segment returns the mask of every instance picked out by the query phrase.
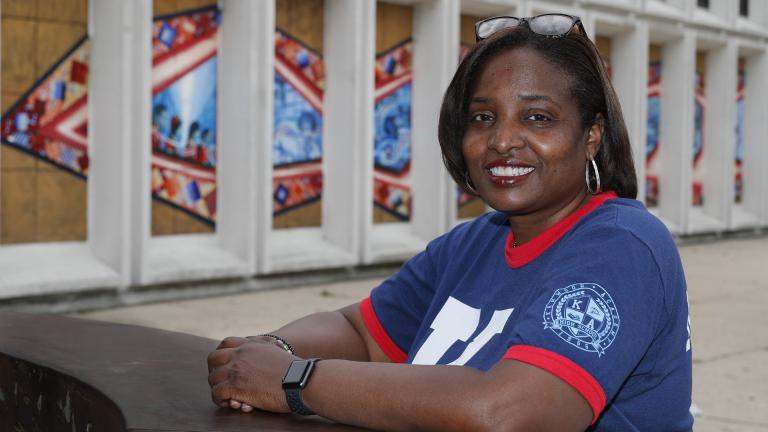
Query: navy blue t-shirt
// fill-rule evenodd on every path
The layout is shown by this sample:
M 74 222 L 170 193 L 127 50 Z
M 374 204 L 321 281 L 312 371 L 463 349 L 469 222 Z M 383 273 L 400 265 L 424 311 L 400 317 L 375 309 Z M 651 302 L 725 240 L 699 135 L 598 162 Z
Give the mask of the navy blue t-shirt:
M 507 358 L 543 368 L 574 387 L 593 408 L 593 431 L 690 431 L 693 420 L 690 414 L 692 364 L 686 286 L 678 251 L 666 227 L 635 200 L 615 198 L 614 193 L 604 193 L 532 240 L 516 248 L 505 214 L 489 213 L 459 227 L 429 243 L 425 251 L 412 258 L 394 275 L 372 291 L 371 296 L 360 304 L 366 327 L 393 362 L 465 365 L 486 371 Z

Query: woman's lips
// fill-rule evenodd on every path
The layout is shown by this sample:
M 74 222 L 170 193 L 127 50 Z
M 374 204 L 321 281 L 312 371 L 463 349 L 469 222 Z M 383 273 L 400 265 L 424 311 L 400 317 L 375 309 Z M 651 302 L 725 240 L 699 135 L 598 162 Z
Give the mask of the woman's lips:
M 491 182 L 501 186 L 508 186 L 519 183 L 528 178 L 531 173 L 535 171 L 535 168 L 531 166 L 518 161 L 504 160 L 495 160 L 485 166 L 485 170 L 488 175 Z

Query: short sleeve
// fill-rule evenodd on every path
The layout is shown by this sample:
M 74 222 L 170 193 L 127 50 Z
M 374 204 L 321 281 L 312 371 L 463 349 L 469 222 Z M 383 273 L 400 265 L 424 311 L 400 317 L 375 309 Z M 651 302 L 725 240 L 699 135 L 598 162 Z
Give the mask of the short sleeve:
M 394 362 L 405 362 L 411 346 L 434 295 L 436 279 L 436 273 L 433 256 L 443 238 L 438 238 L 429 244 L 426 249 L 409 260 L 393 275 L 373 290 L 370 297 L 361 303 L 361 314 L 369 332 L 386 355 Z
M 591 228 L 564 240 L 568 242 L 558 252 L 542 281 L 536 295 L 512 330 L 509 348 L 503 358 L 516 360 L 537 366 L 559 377 L 579 391 L 592 408 L 595 420 L 643 359 L 656 335 L 661 320 L 665 317 L 663 284 L 659 268 L 649 247 L 630 232 L 617 227 L 603 225 L 597 229 Z

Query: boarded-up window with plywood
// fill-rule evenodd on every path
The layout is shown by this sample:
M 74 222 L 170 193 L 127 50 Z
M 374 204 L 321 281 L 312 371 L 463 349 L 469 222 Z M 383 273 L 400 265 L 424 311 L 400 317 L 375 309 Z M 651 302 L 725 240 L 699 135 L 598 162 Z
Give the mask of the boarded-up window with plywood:
M 694 106 L 695 104 L 694 119 L 693 163 L 692 204 L 695 206 L 702 206 L 704 202 L 705 196 L 703 188 L 704 166 L 702 157 L 705 149 L 705 140 L 704 131 L 706 107 L 705 89 L 706 63 L 706 53 L 698 51 L 696 55 L 696 60 Z
M 645 156 L 646 160 L 645 179 L 646 191 L 645 202 L 647 207 L 651 208 L 657 206 L 660 192 L 659 178 L 660 164 L 659 150 L 660 144 L 660 123 L 662 107 L 661 102 L 662 58 L 662 47 L 658 45 L 650 45 L 649 52 L 647 99 L 647 124 Z
M 598 35 L 595 39 L 595 44 L 607 70 L 608 76 L 612 78 L 611 54 L 612 46 L 612 40 L 610 37 Z
M 152 67 L 152 127 L 151 190 L 153 198 L 152 213 L 152 235 L 182 234 L 213 231 L 216 219 L 217 111 L 217 68 L 218 36 L 221 14 L 213 0 L 155 0 L 153 4 Z
M 412 87 L 412 59 L 413 45 L 412 40 L 413 8 L 409 6 L 378 2 L 376 18 L 376 40 L 374 130 L 374 203 L 373 221 L 377 223 L 409 221 L 410 220 L 412 195 L 410 181 L 411 157 L 411 109 Z
M 325 77 L 323 57 L 324 0 L 277 0 L 276 7 L 274 122 L 273 151 L 273 228 L 321 226 L 322 190 L 323 108 L 322 101 L 325 83 Z
M 746 66 L 746 62 L 745 58 L 738 58 L 738 68 L 736 98 L 736 126 L 735 130 L 736 136 L 735 142 L 734 169 L 734 199 L 735 203 L 741 203 L 744 192 L 744 184 L 743 171 L 742 167 L 744 158 L 744 125 L 745 107 Z
M 88 170 L 86 99 L 90 45 L 86 38 L 88 9 L 88 0 L 48 0 L 44 5 L 26 1 L 2 2 L 2 110 L 0 158 L 0 240 L 1 244 L 62 241 L 84 241 L 87 234 L 87 202 L 86 181 Z

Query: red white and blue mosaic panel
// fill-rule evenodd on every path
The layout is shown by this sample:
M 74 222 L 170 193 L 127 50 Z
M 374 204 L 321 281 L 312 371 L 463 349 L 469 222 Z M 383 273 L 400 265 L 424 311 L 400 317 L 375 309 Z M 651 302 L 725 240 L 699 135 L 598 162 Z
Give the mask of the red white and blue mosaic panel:
M 648 110 L 647 115 L 646 156 L 646 176 L 645 180 L 646 190 L 645 202 L 648 207 L 653 207 L 658 204 L 659 190 L 658 176 L 659 170 L 659 138 L 661 107 L 661 80 L 662 66 L 660 62 L 653 62 L 649 64 L 648 80 L 647 101 Z
M 695 75 L 695 89 L 694 104 L 695 108 L 694 115 L 694 131 L 693 154 L 693 173 L 692 196 L 692 204 L 695 206 L 701 206 L 704 202 L 703 175 L 704 177 L 702 159 L 705 144 L 704 139 L 704 128 L 706 105 L 704 75 L 697 71 Z
M 374 146 L 374 204 L 396 218 L 405 221 L 410 219 L 412 194 L 410 184 L 411 138 L 412 70 L 412 54 L 413 44 L 410 38 L 377 56 L 375 67 Z
M 189 13 L 157 18 L 153 24 L 152 115 L 152 171 L 151 184 L 153 196 L 170 203 L 212 224 L 216 217 L 216 139 L 217 135 L 216 112 L 218 31 L 221 15 L 217 8 L 207 8 Z
M 322 192 L 322 130 L 323 126 L 322 107 L 322 100 L 324 81 L 324 66 L 321 56 L 287 33 L 277 30 L 275 38 L 275 56 L 276 64 L 274 87 L 273 185 L 273 213 L 276 215 L 285 213 L 320 199 Z
M 152 99 L 152 156 L 151 181 L 153 197 L 181 209 L 210 224 L 214 224 L 216 212 L 216 69 L 217 35 L 221 13 L 215 8 L 204 8 L 175 15 L 157 18 L 153 24 Z M 87 89 L 90 42 L 85 37 L 68 52 L 2 117 L 2 141 L 84 178 L 88 175 L 88 122 Z
M 12 146 L 53 164 L 83 178 L 87 176 L 89 164 L 87 146 L 87 89 L 90 49 L 89 41 L 85 37 L 79 41 L 34 84 L 31 89 L 14 104 L 3 116 L 0 125 L 3 144 Z
M 746 75 L 745 71 L 740 70 L 738 76 L 736 106 L 736 135 L 735 158 L 735 168 L 734 201 L 739 204 L 742 200 L 744 191 L 743 186 L 743 172 L 742 167 L 744 155 L 744 131 L 745 89 Z

